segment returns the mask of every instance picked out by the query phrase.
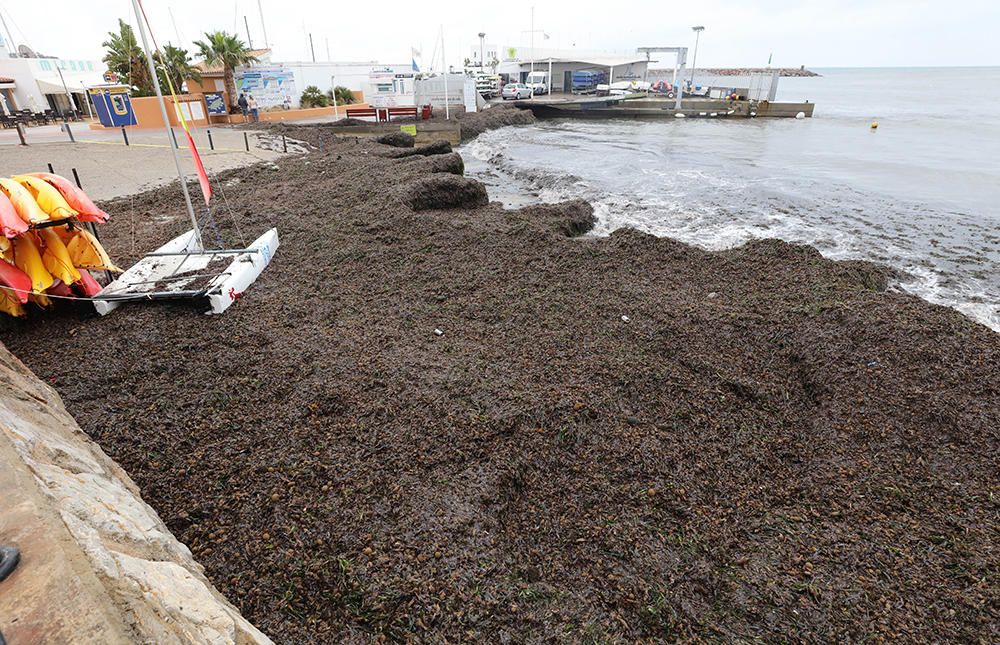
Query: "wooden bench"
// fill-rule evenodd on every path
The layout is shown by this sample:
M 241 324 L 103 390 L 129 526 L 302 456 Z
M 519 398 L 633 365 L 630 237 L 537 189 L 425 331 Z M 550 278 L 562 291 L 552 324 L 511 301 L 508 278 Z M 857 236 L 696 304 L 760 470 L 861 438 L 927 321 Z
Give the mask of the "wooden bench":
M 357 118 L 370 117 L 378 119 L 378 114 L 376 108 L 353 108 L 347 107 L 347 118 Z
M 418 109 L 415 107 L 391 107 L 387 108 L 387 119 L 385 120 L 391 121 L 392 117 L 409 117 L 416 120 L 418 113 Z
M 418 115 L 418 109 L 415 107 L 397 107 L 377 108 L 373 107 L 363 108 L 353 108 L 347 107 L 347 116 L 350 118 L 373 118 L 378 122 L 387 122 L 391 121 L 393 117 L 408 117 L 416 119 Z

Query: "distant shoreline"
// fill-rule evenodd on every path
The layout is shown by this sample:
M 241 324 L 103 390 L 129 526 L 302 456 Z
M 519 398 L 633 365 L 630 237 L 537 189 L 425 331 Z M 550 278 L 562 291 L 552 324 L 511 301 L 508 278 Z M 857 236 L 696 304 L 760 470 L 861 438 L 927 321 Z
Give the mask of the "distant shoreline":
M 821 75 L 803 67 L 797 68 L 758 68 L 713 68 L 695 69 L 694 73 L 715 76 L 747 76 L 752 74 L 756 74 L 778 72 L 781 77 L 817 77 Z M 656 70 L 652 69 L 648 71 L 652 75 L 659 73 L 672 75 L 673 70 L 668 69 Z

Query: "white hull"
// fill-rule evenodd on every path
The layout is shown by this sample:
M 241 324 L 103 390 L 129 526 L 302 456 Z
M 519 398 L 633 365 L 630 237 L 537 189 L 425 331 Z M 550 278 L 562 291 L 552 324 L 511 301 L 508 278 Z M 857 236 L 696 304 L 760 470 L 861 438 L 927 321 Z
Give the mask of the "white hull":
M 104 288 L 94 299 L 95 308 L 100 315 L 108 314 L 124 302 L 165 299 L 206 298 L 210 306 L 209 313 L 223 313 L 256 279 L 269 263 L 279 245 L 277 230 L 271 228 L 245 249 L 194 251 L 194 230 L 184 233 L 145 257 Z M 231 258 L 227 268 L 209 267 Z M 192 286 L 200 283 L 205 286 Z

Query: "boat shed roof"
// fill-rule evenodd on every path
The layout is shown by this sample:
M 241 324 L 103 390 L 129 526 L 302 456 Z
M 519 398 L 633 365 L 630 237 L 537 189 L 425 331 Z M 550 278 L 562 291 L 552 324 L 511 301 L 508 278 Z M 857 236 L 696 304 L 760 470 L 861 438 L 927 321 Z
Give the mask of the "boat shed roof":
M 575 57 L 538 57 L 533 61 L 537 65 L 540 63 L 546 64 L 550 61 L 555 64 L 567 64 L 578 63 L 582 65 L 605 67 L 615 67 L 647 62 L 646 57 L 637 55 L 627 56 L 593 56 L 584 55 Z M 522 58 L 516 62 L 520 65 L 530 64 L 530 62 Z

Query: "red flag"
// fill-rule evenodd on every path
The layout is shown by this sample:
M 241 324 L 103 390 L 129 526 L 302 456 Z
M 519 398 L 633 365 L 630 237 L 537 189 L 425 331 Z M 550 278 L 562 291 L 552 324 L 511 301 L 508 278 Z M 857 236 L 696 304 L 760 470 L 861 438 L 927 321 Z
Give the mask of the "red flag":
M 208 207 L 212 194 L 212 189 L 208 177 L 194 141 L 189 131 L 185 130 L 189 146 L 192 156 L 205 202 Z

